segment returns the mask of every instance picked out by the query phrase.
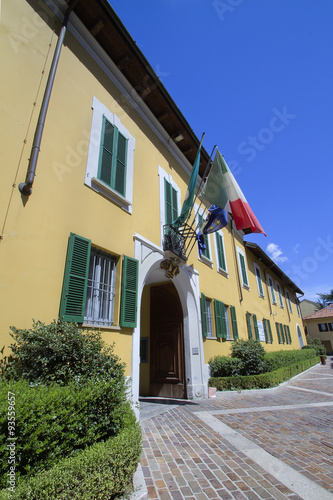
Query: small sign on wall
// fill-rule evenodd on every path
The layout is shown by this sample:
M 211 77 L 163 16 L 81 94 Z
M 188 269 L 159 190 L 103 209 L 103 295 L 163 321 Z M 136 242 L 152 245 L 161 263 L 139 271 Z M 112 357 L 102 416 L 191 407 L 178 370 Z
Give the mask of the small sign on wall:
M 259 340 L 263 342 L 265 342 L 266 341 L 264 329 L 263 322 L 259 321 L 257 321 L 259 336 Z

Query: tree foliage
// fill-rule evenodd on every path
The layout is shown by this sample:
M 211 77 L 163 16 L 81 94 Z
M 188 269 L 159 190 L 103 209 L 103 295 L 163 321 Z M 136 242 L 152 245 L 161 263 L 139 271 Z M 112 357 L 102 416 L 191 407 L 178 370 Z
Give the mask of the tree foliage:
M 319 298 L 317 301 L 317 309 L 319 310 L 324 308 L 333 303 L 333 289 L 330 289 L 332 290 L 328 293 L 318 293 Z

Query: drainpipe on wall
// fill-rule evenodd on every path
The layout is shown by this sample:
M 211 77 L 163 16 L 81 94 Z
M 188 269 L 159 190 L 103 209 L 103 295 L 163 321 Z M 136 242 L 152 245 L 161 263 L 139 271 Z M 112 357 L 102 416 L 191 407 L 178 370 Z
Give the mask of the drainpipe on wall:
M 72 0 L 69 5 L 64 17 L 63 24 L 59 36 L 52 63 L 47 83 L 44 94 L 41 108 L 36 128 L 27 172 L 25 182 L 19 184 L 18 188 L 21 193 L 26 196 L 30 196 L 32 192 L 32 187 L 34 180 L 37 163 L 44 126 L 49 103 L 56 72 L 65 35 L 70 14 L 76 4 L 80 0 Z

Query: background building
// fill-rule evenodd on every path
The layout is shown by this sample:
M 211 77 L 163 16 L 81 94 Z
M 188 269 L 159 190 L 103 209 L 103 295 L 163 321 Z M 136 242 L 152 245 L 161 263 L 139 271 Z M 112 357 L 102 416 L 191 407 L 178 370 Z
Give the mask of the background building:
M 305 317 L 304 318 L 305 331 L 310 337 L 319 338 L 322 342 L 325 347 L 328 355 L 333 353 L 333 304 L 332 304 L 324 308 L 316 311 L 316 312 Z

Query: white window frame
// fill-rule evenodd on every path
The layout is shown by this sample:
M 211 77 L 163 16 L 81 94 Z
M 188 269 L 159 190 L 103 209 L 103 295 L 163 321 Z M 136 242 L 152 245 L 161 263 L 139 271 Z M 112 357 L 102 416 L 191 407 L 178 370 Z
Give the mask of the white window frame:
M 165 180 L 170 183 L 177 193 L 177 199 L 178 211 L 180 210 L 181 204 L 181 193 L 180 189 L 173 179 L 171 175 L 166 172 L 161 166 L 158 166 L 159 184 L 160 213 L 160 227 L 161 245 L 162 248 L 163 244 L 164 235 L 163 231 L 163 227 L 166 223 L 165 202 Z
M 210 258 L 205 257 L 207 256 L 202 255 L 200 256 L 198 247 L 198 243 L 196 246 L 197 246 L 198 258 L 201 262 L 203 262 L 212 268 L 213 268 L 212 254 L 211 247 L 210 234 L 204 235 L 207 236 L 208 247 Z M 194 212 L 196 215 L 196 226 L 198 226 L 199 222 L 199 216 L 203 216 L 204 215 L 204 211 L 201 207 L 199 210 L 199 207 L 196 203 L 193 208 Z
M 219 230 L 215 232 L 215 253 L 217 266 L 217 270 L 218 272 L 226 277 L 229 277 L 227 262 L 225 249 L 224 234 L 222 230 Z M 224 254 L 225 264 L 225 269 L 221 268 L 219 265 L 218 246 L 217 239 L 217 235 L 220 235 L 222 239 L 222 245 Z
M 274 283 L 273 278 L 269 275 L 267 275 L 268 285 L 269 290 L 271 298 L 272 304 L 277 305 L 276 295 L 276 291 L 274 287 Z
M 135 139 L 122 124 L 119 118 L 114 114 L 94 96 L 92 104 L 93 113 L 90 133 L 87 163 L 84 183 L 95 191 L 99 193 L 112 201 L 129 213 L 132 213 L 133 195 L 133 177 L 134 161 Z M 119 131 L 127 140 L 126 182 L 125 196 L 123 196 L 98 178 L 98 172 L 101 140 L 103 120 L 104 116 L 110 123 L 116 127 Z
M 279 283 L 277 281 L 275 282 L 276 286 L 276 291 L 278 295 L 279 299 L 280 308 L 284 309 L 283 298 L 282 289 Z
M 245 254 L 241 248 L 237 246 L 236 249 L 238 258 L 238 262 L 239 270 L 240 275 L 243 288 L 250 290 L 249 279 L 248 273 L 247 269 L 248 269 L 247 261 L 245 255 Z M 240 255 L 242 255 L 244 259 L 245 265 L 245 270 L 248 284 L 244 283 L 243 278 L 242 268 L 241 263 Z
M 258 289 L 259 297 L 264 298 L 265 298 L 263 282 L 261 271 L 260 267 L 255 263 L 254 264 L 255 273 Z M 259 272 L 261 282 L 262 294 L 260 291 L 259 279 L 257 273 L 257 269 Z

